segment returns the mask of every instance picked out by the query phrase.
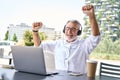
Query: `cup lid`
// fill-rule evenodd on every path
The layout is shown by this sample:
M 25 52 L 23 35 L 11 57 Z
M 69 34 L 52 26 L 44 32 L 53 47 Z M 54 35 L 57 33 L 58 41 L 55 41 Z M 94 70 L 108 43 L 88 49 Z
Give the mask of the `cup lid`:
M 86 62 L 97 63 L 97 61 L 95 60 L 86 60 L 88 61 Z

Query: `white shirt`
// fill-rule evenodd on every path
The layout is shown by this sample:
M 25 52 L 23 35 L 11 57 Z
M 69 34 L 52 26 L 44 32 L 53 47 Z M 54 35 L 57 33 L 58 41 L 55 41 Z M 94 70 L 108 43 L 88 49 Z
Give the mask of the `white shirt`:
M 89 36 L 87 39 L 83 40 L 80 40 L 76 39 L 75 41 L 70 43 L 66 42 L 66 40 L 59 40 L 53 41 L 43 42 L 41 43 L 41 47 L 44 47 L 42 48 L 48 51 L 52 51 L 51 52 L 55 53 L 55 61 L 56 69 L 61 70 L 65 70 L 75 72 L 82 74 L 86 73 L 86 61 L 88 58 L 90 53 L 95 49 L 97 45 L 100 41 L 100 36 L 91 36 L 93 35 Z

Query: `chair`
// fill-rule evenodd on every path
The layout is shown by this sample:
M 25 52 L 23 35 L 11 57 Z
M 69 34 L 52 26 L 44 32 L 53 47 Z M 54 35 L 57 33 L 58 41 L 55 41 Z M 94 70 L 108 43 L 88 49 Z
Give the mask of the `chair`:
M 11 50 L 8 55 L 9 56 L 5 56 L 4 53 L 4 48 L 0 48 L 0 59 L 8 59 L 9 61 L 9 65 L 13 64 L 12 63 L 12 57 L 10 56 Z
M 108 63 L 110 64 L 101 62 L 100 65 L 100 73 L 99 71 L 100 78 L 102 76 L 106 76 L 113 77 L 120 78 L 120 65 L 116 65 L 112 64 Z

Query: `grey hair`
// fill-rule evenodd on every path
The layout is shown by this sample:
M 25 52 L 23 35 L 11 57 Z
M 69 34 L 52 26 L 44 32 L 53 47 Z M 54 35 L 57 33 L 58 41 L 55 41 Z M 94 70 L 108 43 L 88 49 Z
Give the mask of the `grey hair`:
M 66 24 L 68 24 L 70 22 L 74 23 L 79 25 L 79 29 L 80 27 L 82 30 L 82 26 L 78 20 L 68 20 Z

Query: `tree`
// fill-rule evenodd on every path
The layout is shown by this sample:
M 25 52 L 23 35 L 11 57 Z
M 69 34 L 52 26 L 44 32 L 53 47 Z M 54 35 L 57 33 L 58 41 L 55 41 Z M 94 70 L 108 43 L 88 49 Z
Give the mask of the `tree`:
M 13 36 L 12 42 L 13 41 L 17 42 L 17 40 L 18 42 L 17 37 L 15 33 Z
M 109 35 L 107 35 L 103 37 L 101 41 L 97 47 L 94 51 L 96 53 L 110 54 L 116 54 L 120 55 L 120 45 L 117 44 L 120 44 L 120 40 L 117 40 L 113 42 L 111 38 L 110 39 Z
M 27 29 L 23 35 L 23 38 L 26 46 L 33 46 L 34 44 L 32 40 L 33 39 L 32 32 L 28 30 Z
M 39 35 L 41 40 L 45 40 L 47 37 L 44 32 L 39 32 Z
M 4 40 L 8 40 L 9 38 L 9 32 L 8 30 L 5 34 L 5 36 Z
M 117 39 L 120 39 L 120 29 L 119 30 L 118 29 L 116 33 L 117 35 Z
M 33 40 L 33 36 L 31 31 L 28 30 L 27 29 L 23 35 L 23 38 L 26 46 L 33 46 L 34 45 Z M 40 35 L 41 40 L 45 40 L 47 37 L 44 32 L 39 32 L 39 37 Z

